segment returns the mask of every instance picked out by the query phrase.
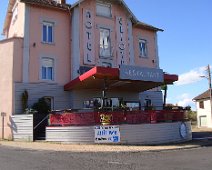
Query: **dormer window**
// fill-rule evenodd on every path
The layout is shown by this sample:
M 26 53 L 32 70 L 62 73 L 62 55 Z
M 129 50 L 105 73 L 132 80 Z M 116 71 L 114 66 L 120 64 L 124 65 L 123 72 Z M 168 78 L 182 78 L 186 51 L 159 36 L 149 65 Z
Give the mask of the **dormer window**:
M 101 28 L 100 31 L 100 57 L 111 57 L 111 52 L 110 37 L 110 31 L 109 29 Z
M 53 2 L 60 3 L 62 1 L 60 0 L 52 0 Z
M 144 39 L 139 39 L 139 47 L 140 53 L 140 57 L 147 58 L 147 41 Z
M 96 13 L 98 16 L 109 17 L 109 18 L 112 17 L 111 6 L 110 4 L 97 3 L 96 6 Z

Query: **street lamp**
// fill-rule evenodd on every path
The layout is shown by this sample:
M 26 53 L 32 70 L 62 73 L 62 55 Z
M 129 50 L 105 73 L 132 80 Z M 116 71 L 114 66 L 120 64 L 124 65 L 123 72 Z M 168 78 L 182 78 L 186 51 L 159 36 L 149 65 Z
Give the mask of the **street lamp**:
M 209 88 L 209 92 L 210 102 L 211 116 L 211 125 L 212 123 L 212 89 L 211 80 L 211 76 L 210 65 L 208 65 L 207 68 L 207 70 L 206 70 L 208 74 L 207 76 L 201 76 L 199 77 L 206 78 L 208 80 Z

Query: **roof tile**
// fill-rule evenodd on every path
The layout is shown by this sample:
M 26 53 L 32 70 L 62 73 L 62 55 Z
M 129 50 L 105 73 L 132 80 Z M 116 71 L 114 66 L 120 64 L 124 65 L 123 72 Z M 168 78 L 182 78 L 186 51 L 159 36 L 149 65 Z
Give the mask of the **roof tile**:
M 201 94 L 195 97 L 193 100 L 197 101 L 198 100 L 210 98 L 210 89 Z
M 64 3 L 58 3 L 52 0 L 19 0 L 22 2 L 30 4 L 44 6 L 57 8 L 62 9 L 68 10 L 71 6 L 71 5 Z

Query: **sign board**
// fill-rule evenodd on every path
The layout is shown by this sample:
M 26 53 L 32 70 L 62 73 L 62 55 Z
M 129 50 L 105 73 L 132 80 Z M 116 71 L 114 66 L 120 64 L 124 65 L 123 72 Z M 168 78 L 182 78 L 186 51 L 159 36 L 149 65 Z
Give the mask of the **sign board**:
M 93 65 L 95 63 L 94 46 L 94 16 L 92 11 L 90 10 L 83 10 L 83 24 L 84 22 L 83 29 L 83 33 L 84 53 L 84 64 L 89 65 Z
M 164 82 L 164 74 L 162 69 L 150 68 L 134 66 L 126 65 L 121 65 L 120 68 L 120 79 L 135 80 L 147 81 L 156 82 Z
M 3 117 L 7 115 L 6 114 L 5 112 L 1 112 L 1 116 Z
M 96 126 L 94 130 L 95 130 L 95 143 L 119 143 L 120 141 L 120 133 L 119 126 Z

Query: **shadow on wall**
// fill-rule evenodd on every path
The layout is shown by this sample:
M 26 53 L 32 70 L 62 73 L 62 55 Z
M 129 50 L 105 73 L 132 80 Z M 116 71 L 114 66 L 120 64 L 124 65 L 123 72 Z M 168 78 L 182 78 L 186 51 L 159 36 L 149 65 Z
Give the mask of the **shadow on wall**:
M 17 133 L 17 126 L 15 122 L 13 120 L 11 116 L 9 116 L 10 125 L 8 122 L 7 126 L 10 128 L 11 132 L 11 140 L 13 140 L 14 132 Z

